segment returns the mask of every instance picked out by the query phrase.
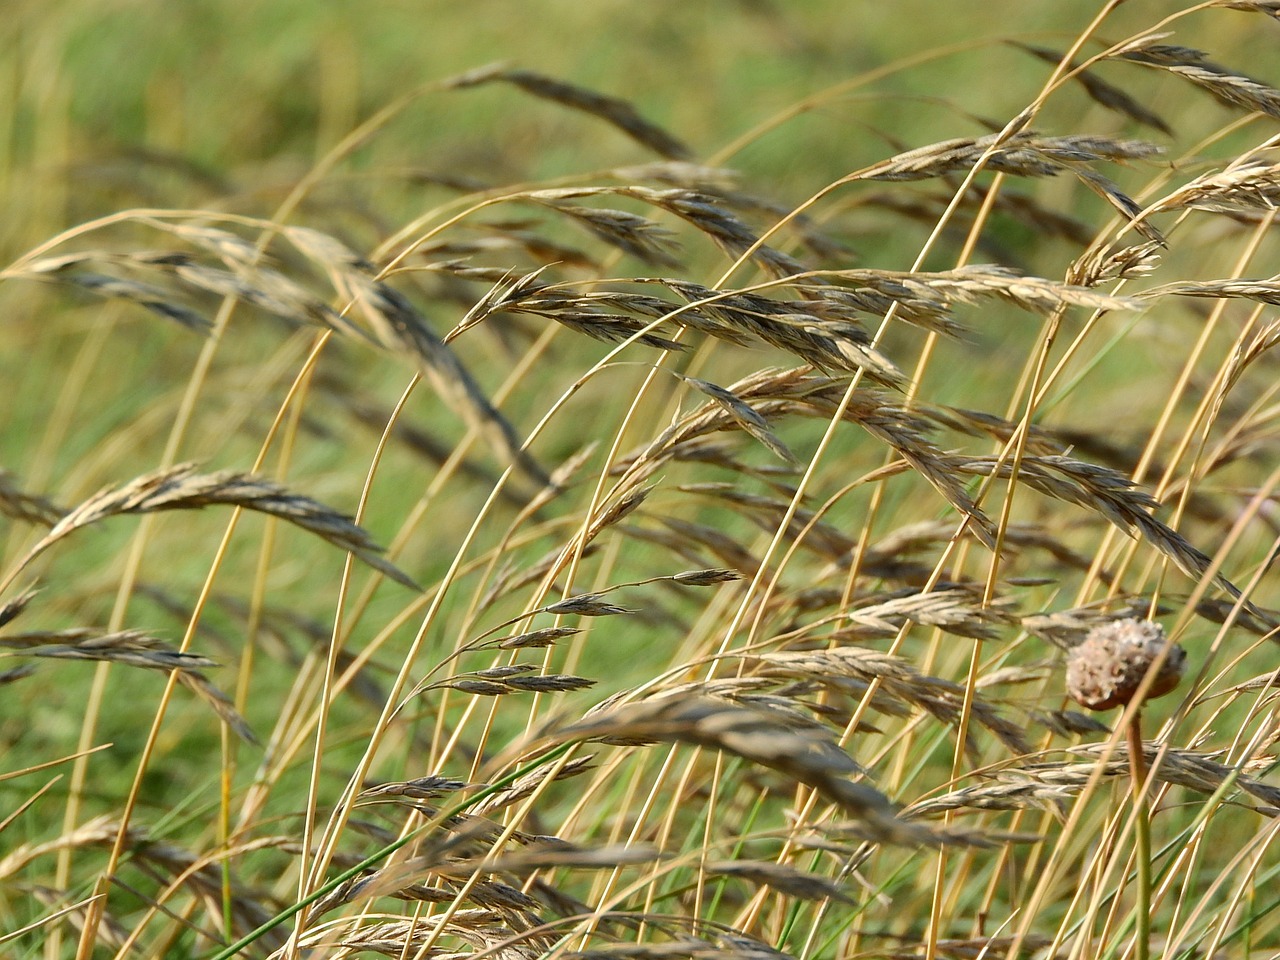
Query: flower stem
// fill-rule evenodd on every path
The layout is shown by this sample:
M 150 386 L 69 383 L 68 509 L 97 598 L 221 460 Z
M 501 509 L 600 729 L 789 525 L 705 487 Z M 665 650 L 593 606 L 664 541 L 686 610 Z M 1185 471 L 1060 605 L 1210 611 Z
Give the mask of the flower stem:
M 1135 960 L 1148 960 L 1150 936 L 1150 905 L 1152 884 L 1150 854 L 1149 808 L 1144 788 L 1146 773 L 1140 711 L 1135 711 L 1128 725 L 1128 741 L 1134 808 L 1137 872 L 1136 931 L 1134 955 Z

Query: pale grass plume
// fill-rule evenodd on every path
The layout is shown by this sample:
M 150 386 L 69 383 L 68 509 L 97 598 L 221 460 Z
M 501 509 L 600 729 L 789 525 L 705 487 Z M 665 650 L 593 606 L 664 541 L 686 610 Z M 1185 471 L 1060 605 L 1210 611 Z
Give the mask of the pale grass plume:
M 108 487 L 71 509 L 54 525 L 31 552 L 37 554 L 75 531 L 115 516 L 204 508 L 211 505 L 233 506 L 268 515 L 300 527 L 332 545 L 350 552 L 373 568 L 413 590 L 419 589 L 410 577 L 381 556 L 381 549 L 351 518 L 262 476 L 230 470 L 201 475 L 193 464 L 182 464 L 134 478 L 121 487 Z

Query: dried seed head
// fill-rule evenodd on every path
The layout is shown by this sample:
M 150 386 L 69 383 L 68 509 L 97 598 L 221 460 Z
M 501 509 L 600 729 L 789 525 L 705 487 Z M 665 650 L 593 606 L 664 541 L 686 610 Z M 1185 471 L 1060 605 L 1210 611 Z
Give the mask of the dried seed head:
M 517 649 L 546 647 L 552 645 L 558 640 L 581 632 L 580 628 L 570 627 L 550 627 L 527 632 L 503 640 L 497 645 L 503 649 Z
M 567 598 L 544 607 L 542 611 L 558 615 L 567 614 L 586 616 L 605 616 L 635 613 L 635 611 L 603 601 L 600 594 L 592 593 Z
M 1107 710 L 1130 702 L 1155 661 L 1164 653 L 1164 658 L 1147 693 L 1147 698 L 1162 696 L 1177 687 L 1184 669 L 1186 656 L 1181 646 L 1167 640 L 1160 624 L 1134 618 L 1105 623 L 1091 630 L 1084 641 L 1070 651 L 1067 666 L 1067 689 L 1070 696 L 1085 707 L 1095 710 Z
M 707 569 L 683 571 L 672 576 L 672 580 L 679 584 L 687 586 L 706 586 L 743 579 L 737 571 L 720 568 Z

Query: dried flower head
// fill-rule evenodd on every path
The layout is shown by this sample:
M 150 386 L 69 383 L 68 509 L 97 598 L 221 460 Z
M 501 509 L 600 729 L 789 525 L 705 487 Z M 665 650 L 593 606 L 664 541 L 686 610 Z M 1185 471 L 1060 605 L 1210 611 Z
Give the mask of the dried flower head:
M 1163 653 L 1163 660 L 1147 693 L 1147 698 L 1159 697 L 1173 690 L 1178 684 L 1184 670 L 1186 655 L 1181 646 L 1166 639 L 1163 629 L 1159 624 L 1135 618 L 1107 622 L 1094 628 L 1081 643 L 1070 651 L 1067 666 L 1067 689 L 1070 696 L 1085 707 L 1095 710 L 1105 710 L 1128 704 L 1133 698 L 1147 673 Z

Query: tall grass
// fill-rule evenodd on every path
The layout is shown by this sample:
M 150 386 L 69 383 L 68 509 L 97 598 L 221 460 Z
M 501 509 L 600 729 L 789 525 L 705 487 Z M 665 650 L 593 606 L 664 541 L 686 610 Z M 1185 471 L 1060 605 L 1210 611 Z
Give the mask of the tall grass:
M 22 244 L 0 276 L 11 314 L 1 479 L 0 671 L 0 944 L 15 957 L 751 957 L 1262 957 L 1280 949 L 1273 842 L 1280 800 L 1274 781 L 1278 419 L 1275 212 L 1280 193 L 1280 77 L 1254 76 L 1239 54 L 1280 19 L 1276 4 L 1246 0 L 1163 11 L 1108 2 L 1066 33 L 921 48 L 744 121 L 718 144 L 663 122 L 621 76 L 605 92 L 523 65 L 478 66 L 328 117 L 329 147 L 299 176 L 249 165 L 240 190 L 188 159 L 148 157 L 191 203 L 119 204 L 87 187 L 76 224 Z M 424 166 L 423 115 L 459 116 L 486 97 L 444 166 Z M 529 115 L 552 126 L 554 144 L 527 133 Z M 800 147 L 823 118 L 822 157 Z M 797 175 L 769 171 L 790 144 Z

